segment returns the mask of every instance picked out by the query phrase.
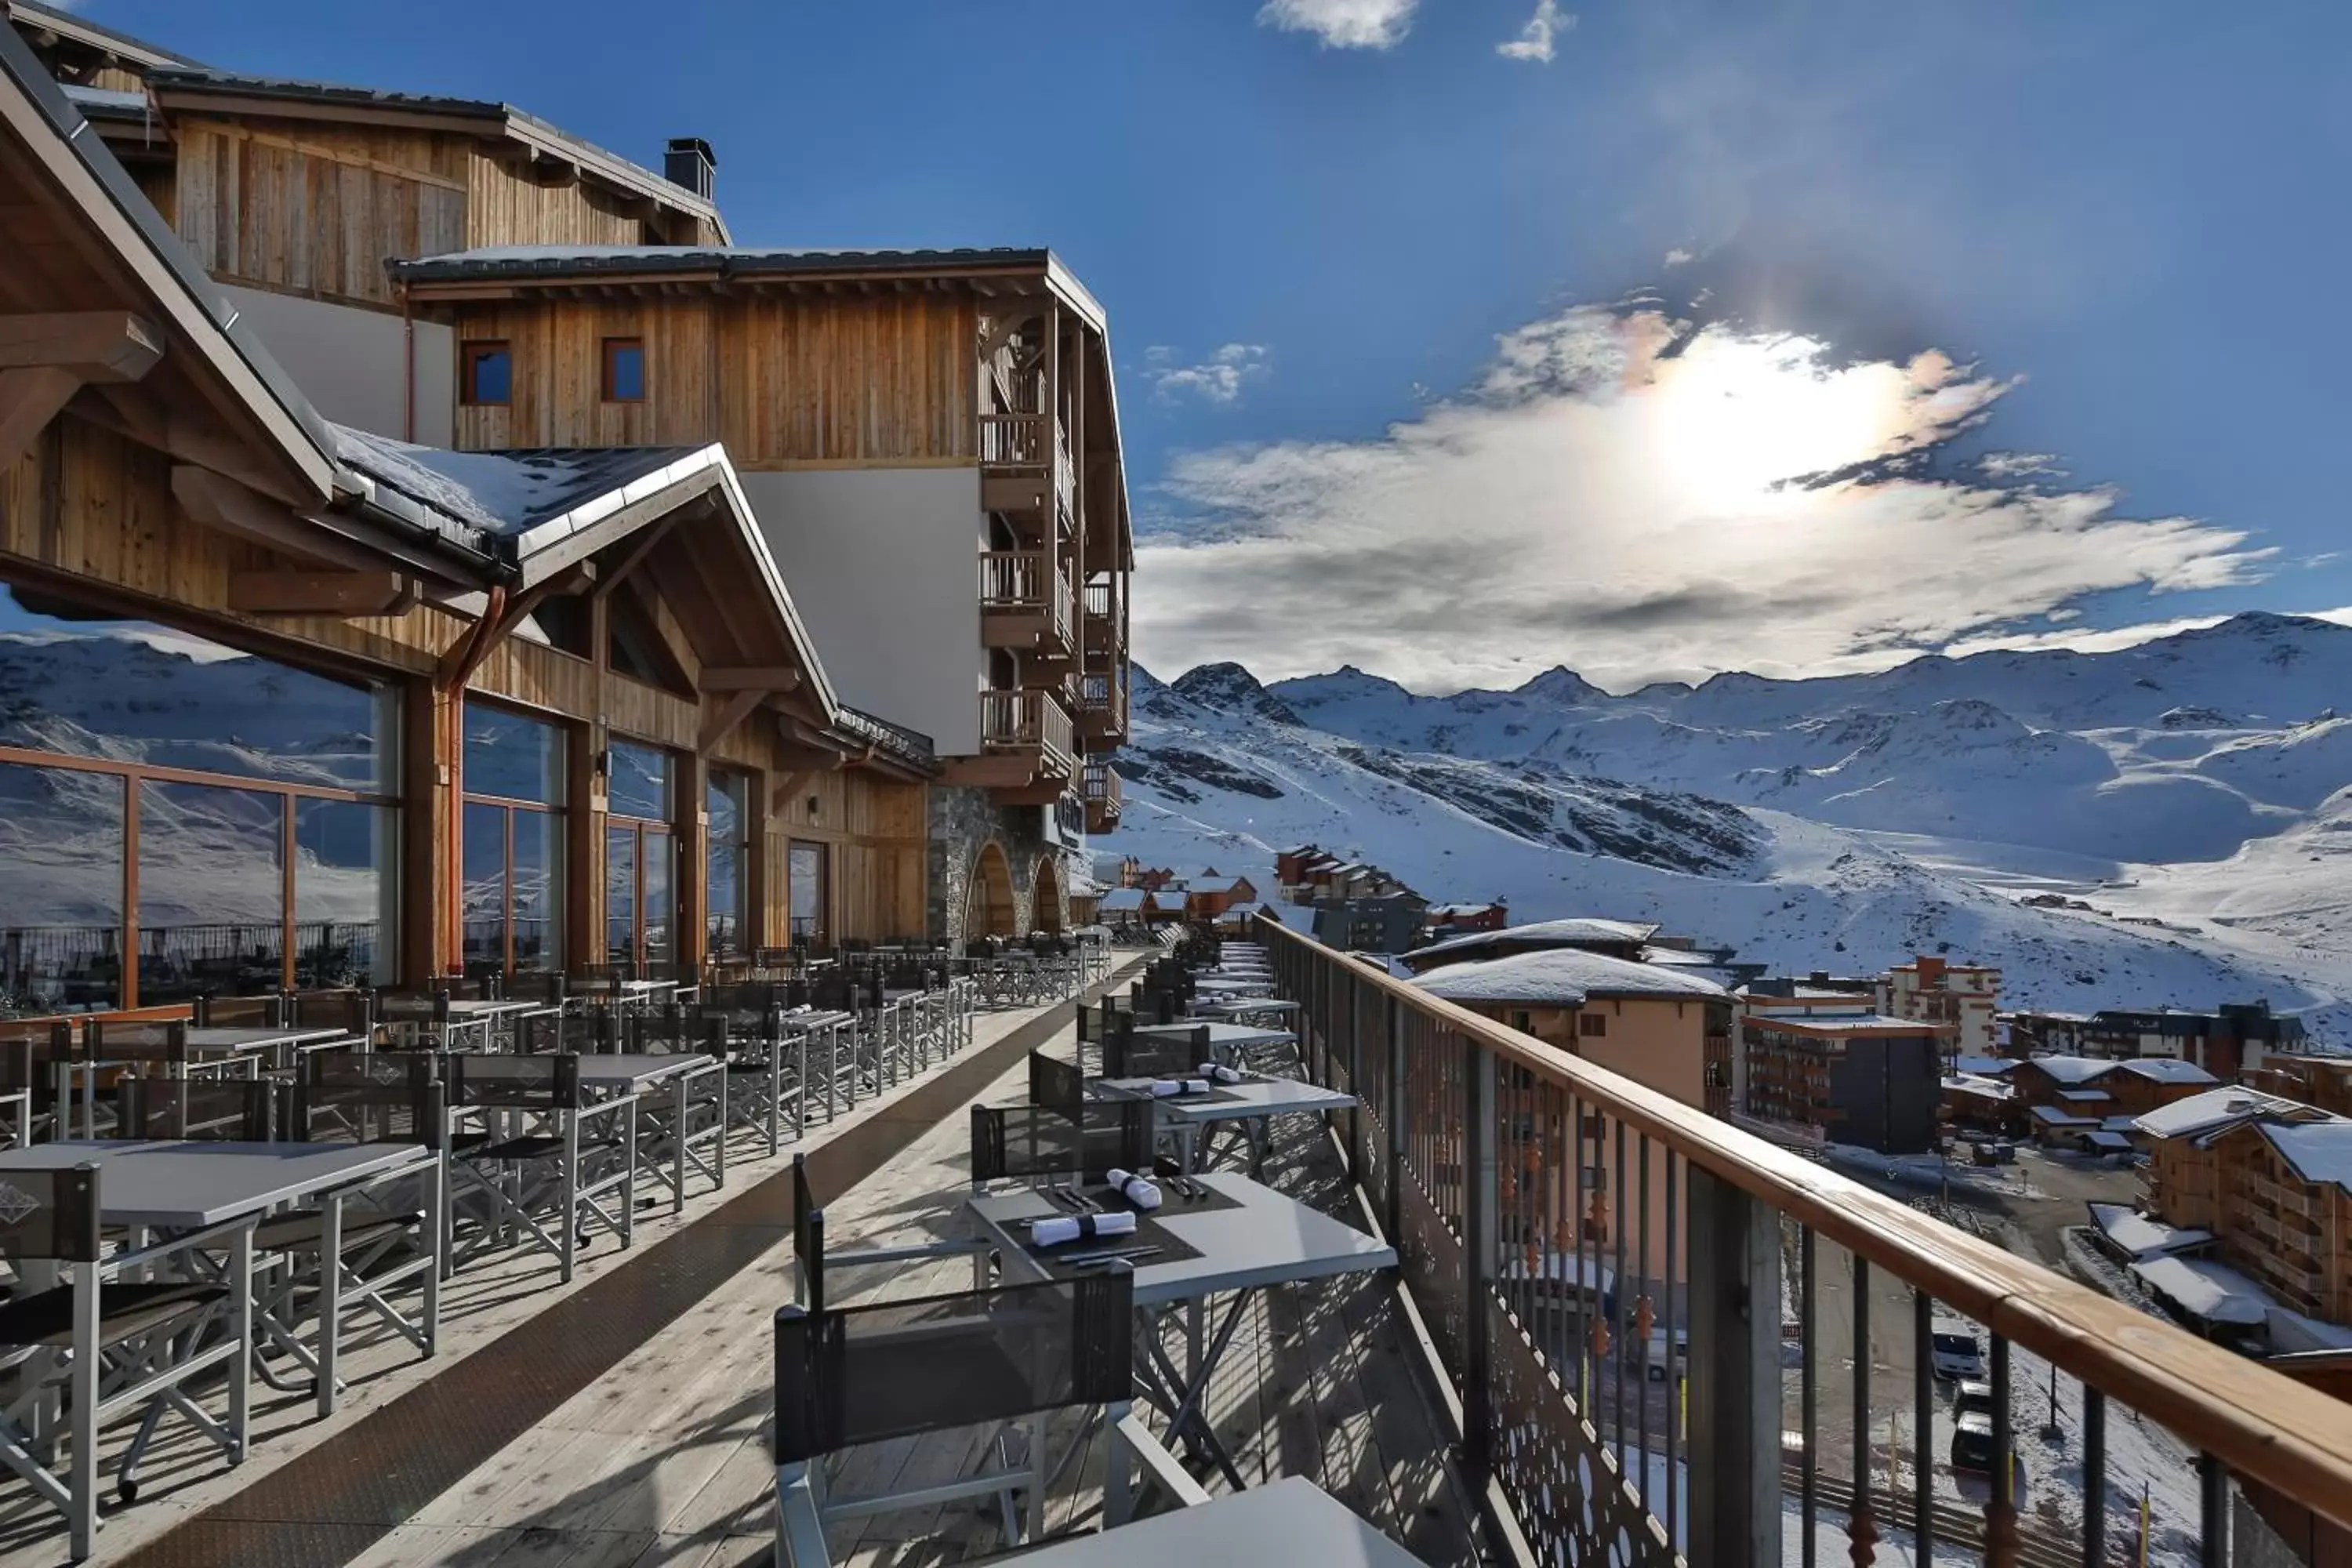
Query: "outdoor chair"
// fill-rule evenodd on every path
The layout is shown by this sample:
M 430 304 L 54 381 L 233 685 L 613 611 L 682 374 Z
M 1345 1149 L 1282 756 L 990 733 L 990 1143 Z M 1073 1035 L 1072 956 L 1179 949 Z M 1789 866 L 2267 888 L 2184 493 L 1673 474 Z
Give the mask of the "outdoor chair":
M 778 1503 L 776 1557 L 780 1568 L 830 1568 L 824 1531 L 831 1522 L 971 1498 L 998 1500 L 1005 1538 L 1013 1546 L 1034 1543 L 1044 1533 L 1045 1492 L 1054 1471 L 1046 1420 L 1056 1410 L 1105 1407 L 1114 1488 L 1106 1498 L 1106 1518 L 1122 1523 L 1132 1505 L 1119 1485 L 1134 1458 L 1182 1503 L 1207 1498 L 1134 1414 L 1132 1273 L 1122 1264 L 1098 1273 L 1072 1280 L 1015 1285 L 838 1310 L 787 1305 L 775 1320 L 775 1413 L 773 1443 Z M 984 1445 L 984 1473 L 898 1494 L 838 1495 L 827 1484 L 825 1459 L 861 1445 L 975 1426 L 996 1429 Z
M 282 994 L 245 996 L 199 996 L 193 1002 L 193 1021 L 199 1027 L 276 1028 L 284 1025 L 289 1001 Z
M 98 1526 L 99 1433 L 132 1412 L 175 1410 L 235 1463 L 244 1458 L 247 1409 L 243 1362 L 251 1344 L 246 1301 L 232 1267 L 229 1283 L 139 1278 L 170 1268 L 197 1248 L 227 1247 L 236 1254 L 242 1221 L 105 1257 L 101 1240 L 100 1170 L 96 1167 L 13 1169 L 0 1159 L 0 1251 L 30 1286 L 0 1306 L 0 1342 L 16 1363 L 19 1395 L 0 1415 L 0 1460 L 68 1519 L 70 1553 L 77 1562 L 91 1555 Z M 55 1470 L 52 1441 L 18 1423 L 62 1388 L 68 1468 Z M 226 1365 L 226 1420 L 215 1420 L 189 1390 Z M 120 1488 L 125 1502 L 136 1495 L 133 1470 L 144 1444 L 134 1444 L 122 1462 Z M 225 1310 L 232 1319 L 228 1332 L 199 1346 L 199 1331 L 209 1316 Z
M 625 1053 L 635 1055 L 691 1057 L 696 1064 L 640 1097 L 640 1152 L 652 1173 L 672 1167 L 673 1196 L 682 1203 L 684 1180 L 697 1172 L 718 1187 L 725 1186 L 730 1080 L 727 1069 L 730 1049 L 726 1020 L 677 1005 L 659 1005 L 626 1016 L 622 1021 Z
M 115 1139 L 266 1142 L 273 1140 L 279 1085 L 266 1080 L 124 1077 L 116 1081 Z
M 322 1310 L 337 1318 L 349 1307 L 364 1306 L 428 1358 L 436 1351 L 447 1169 L 447 1120 L 436 1058 L 417 1053 L 317 1052 L 302 1061 L 299 1079 L 287 1088 L 282 1126 L 289 1141 L 315 1143 L 419 1142 L 437 1156 L 423 1178 L 404 1173 L 343 1196 L 331 1247 L 326 1207 L 299 1208 L 265 1219 L 255 1232 L 255 1248 L 278 1276 L 262 1301 L 261 1329 L 271 1347 L 289 1356 L 315 1380 L 319 1371 L 313 1351 L 296 1335 L 295 1303 L 303 1293 L 320 1302 L 326 1294 L 325 1255 L 331 1249 L 339 1262 L 334 1302 Z M 392 1301 L 391 1294 L 413 1280 L 421 1298 L 413 1318 Z M 264 1359 L 255 1369 L 272 1387 L 291 1388 Z
M 830 1252 L 825 1245 L 824 1216 L 803 1156 L 796 1152 L 793 1165 L 793 1233 L 797 1271 L 795 1301 L 814 1312 L 824 1310 L 828 1301 L 826 1270 L 855 1267 L 898 1267 L 906 1264 L 969 1257 L 972 1261 L 972 1285 L 978 1289 L 989 1283 L 989 1246 L 979 1239 L 949 1239 L 913 1244 Z
M 999 1181 L 1099 1181 L 1113 1167 L 1135 1172 L 1151 1167 L 1155 1138 L 1154 1107 L 1145 1100 L 1086 1102 L 1075 1122 L 1059 1107 L 1036 1105 L 971 1108 L 971 1179 L 976 1188 Z
M 1087 1102 L 1084 1068 L 1078 1062 L 1065 1060 L 1039 1048 L 1031 1052 L 1028 1058 L 1030 1103 L 1055 1110 L 1075 1124 L 1082 1121 Z
M 61 1106 L 69 1122 L 73 1094 L 68 1079 L 74 1072 L 79 1051 L 75 1029 L 62 1019 L 0 1023 L 0 1115 L 7 1118 L 7 1138 L 12 1146 L 21 1147 L 38 1139 L 68 1136 L 69 1129 L 59 1126 Z
M 446 1101 L 454 1123 L 449 1156 L 450 1268 L 461 1267 L 494 1246 L 521 1242 L 557 1257 L 563 1282 L 572 1280 L 579 1247 L 600 1226 L 628 1245 L 634 1240 L 635 1184 L 637 1163 L 635 1098 L 625 1095 L 591 1104 L 584 1098 L 576 1054 L 503 1055 L 454 1053 L 443 1058 Z M 457 1209 L 468 1199 L 480 1203 L 478 1228 L 463 1244 L 455 1241 Z
M 1211 1060 L 1210 1031 L 1204 1027 L 1192 1028 L 1181 1035 L 1136 1033 L 1131 1027 L 1113 1032 L 1103 1043 L 1104 1077 L 1114 1079 L 1178 1079 L 1194 1076 L 1202 1064 Z
M 787 1037 L 781 1002 L 782 987 L 771 983 L 746 981 L 707 984 L 702 988 L 694 1010 L 698 1016 L 715 1021 L 726 1043 L 727 1114 L 730 1128 L 744 1128 L 763 1138 L 770 1156 L 781 1152 L 782 1122 L 789 1100 L 796 1137 L 804 1132 L 805 1032 L 796 1031 Z
M 384 1044 L 395 1049 L 457 1049 L 462 1043 L 452 1037 L 459 1027 L 478 1036 L 478 1044 L 487 1046 L 489 1035 L 487 1019 L 477 1025 L 453 1026 L 449 994 L 445 992 L 414 993 L 379 990 L 373 996 L 370 1015 Z

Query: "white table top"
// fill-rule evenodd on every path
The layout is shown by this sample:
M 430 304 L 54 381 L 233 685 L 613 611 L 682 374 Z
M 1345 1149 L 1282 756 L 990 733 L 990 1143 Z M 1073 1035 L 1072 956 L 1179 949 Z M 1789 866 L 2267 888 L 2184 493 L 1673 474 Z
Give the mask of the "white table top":
M 601 1088 L 636 1088 L 722 1065 L 717 1058 L 697 1052 L 663 1054 L 588 1054 L 580 1057 L 579 1078 L 583 1083 Z
M 1296 1001 L 1272 996 L 1240 996 L 1228 995 L 1204 997 L 1196 1000 L 1193 1006 L 1194 1013 L 1240 1014 L 1252 1013 L 1287 1013 L 1298 1011 L 1298 1005 Z
M 1139 1026 L 1132 1032 L 1138 1035 L 1188 1037 L 1195 1030 L 1207 1030 L 1210 1047 L 1229 1051 L 1260 1046 L 1295 1043 L 1296 1036 L 1290 1031 L 1222 1022 L 1202 1020 L 1171 1025 Z
M 99 1194 L 106 1223 L 193 1230 L 268 1210 L 336 1188 L 432 1163 L 432 1152 L 421 1144 L 392 1142 L 355 1144 L 100 1140 L 51 1142 L 0 1152 L 0 1181 L 8 1167 L 58 1169 L 92 1162 L 100 1166 Z
M 1213 1083 L 1209 1096 L 1190 1099 L 1172 1097 L 1155 1100 L 1156 1114 L 1163 1118 L 1203 1124 L 1291 1113 L 1345 1110 L 1358 1103 L 1354 1096 L 1297 1079 L 1278 1078 L 1250 1078 L 1237 1083 Z M 1151 1079 L 1098 1080 L 1148 1099 Z
M 469 1022 L 484 1020 L 519 1013 L 551 1009 L 554 1005 L 542 1000 L 514 998 L 492 999 L 451 999 L 446 1006 L 450 1018 Z
M 1192 1300 L 1219 1292 L 1393 1268 L 1398 1259 L 1392 1247 L 1238 1173 L 1211 1173 L 1192 1178 L 1240 1202 L 1240 1206 L 1187 1214 L 1181 1202 L 1165 1203 L 1152 1219 L 1202 1255 L 1172 1261 L 1141 1258 L 1134 1269 L 1134 1300 L 1142 1305 Z M 1019 1189 L 969 1199 L 968 1208 L 981 1226 L 999 1239 L 1008 1273 L 1032 1258 L 1025 1247 L 1028 1220 L 1062 1213 L 1037 1190 Z
M 1021 1561 L 1036 1568 L 1199 1568 L 1202 1564 L 1289 1563 L 1325 1568 L 1423 1568 L 1420 1561 L 1305 1478 L 1295 1477 L 1029 1552 Z
M 190 1027 L 185 1034 L 191 1050 L 233 1054 L 268 1050 L 289 1046 L 333 1039 L 352 1033 L 338 1027 L 300 1026 L 268 1027 L 221 1026 L 217 1027 Z

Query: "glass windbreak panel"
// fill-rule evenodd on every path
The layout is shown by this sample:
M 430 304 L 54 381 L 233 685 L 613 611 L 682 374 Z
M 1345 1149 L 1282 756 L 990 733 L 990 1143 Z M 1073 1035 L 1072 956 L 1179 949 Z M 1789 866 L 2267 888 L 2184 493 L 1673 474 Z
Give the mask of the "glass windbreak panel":
M 713 773 L 709 779 L 706 795 L 707 834 L 707 944 L 713 953 L 734 952 L 745 946 L 746 914 L 748 907 L 748 854 L 744 840 L 748 826 L 748 781 L 744 776 Z
M 111 1008 L 121 1003 L 125 782 L 119 776 L 0 763 L 0 1017 Z
M 254 779 L 390 793 L 396 773 L 389 744 L 397 731 L 394 694 L 389 689 L 340 682 L 232 649 L 196 636 L 146 623 L 99 617 L 47 595 L 0 584 L 0 746 Z
M 465 806 L 462 826 L 463 858 L 462 955 L 468 963 L 505 963 L 508 923 L 507 828 L 509 811 L 500 806 L 469 803 Z
M 470 701 L 465 707 L 464 787 L 467 794 L 551 805 L 562 805 L 564 770 L 564 733 L 559 726 Z
M 393 983 L 397 813 L 389 807 L 303 797 L 295 801 L 295 983 L 298 988 L 385 984 Z
M 512 875 L 511 921 L 513 932 L 512 968 L 517 972 L 562 969 L 562 920 L 563 816 L 560 814 L 518 810 L 509 813 L 512 840 Z
M 643 863 L 641 906 L 645 955 L 647 964 L 667 963 L 675 958 L 673 941 L 672 872 L 674 862 L 674 841 L 670 834 L 647 831 L 641 836 L 640 851 Z
M 140 1004 L 152 1005 L 204 995 L 234 996 L 270 994 L 284 989 L 285 910 L 282 847 L 286 796 L 260 792 L 151 782 L 140 785 L 138 869 L 138 971 Z
M 824 942 L 825 848 L 820 845 L 795 843 L 790 847 L 788 862 L 791 932 L 794 943 Z
M 636 830 L 629 827 L 607 828 L 605 879 L 606 962 L 613 964 L 630 964 L 635 958 L 635 938 L 636 913 Z
M 617 740 L 611 744 L 607 809 L 614 815 L 658 821 L 669 820 L 674 760 L 668 752 Z

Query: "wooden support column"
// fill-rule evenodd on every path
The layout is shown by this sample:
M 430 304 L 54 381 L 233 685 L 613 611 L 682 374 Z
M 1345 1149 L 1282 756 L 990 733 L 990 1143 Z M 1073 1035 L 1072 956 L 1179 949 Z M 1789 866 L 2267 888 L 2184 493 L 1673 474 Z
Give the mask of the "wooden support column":
M 705 754 L 698 753 L 681 758 L 677 772 L 677 797 L 673 804 L 673 834 L 677 861 L 673 889 L 676 958 L 698 972 L 707 954 L 709 897 L 709 829 L 706 795 L 709 767 Z
M 458 790 L 443 760 L 451 752 L 450 734 L 460 722 L 459 696 L 425 680 L 411 681 L 402 696 L 403 794 L 400 879 L 398 976 L 404 985 L 419 986 L 442 971 L 443 900 L 446 896 L 441 868 L 454 853 L 453 843 L 459 830 Z

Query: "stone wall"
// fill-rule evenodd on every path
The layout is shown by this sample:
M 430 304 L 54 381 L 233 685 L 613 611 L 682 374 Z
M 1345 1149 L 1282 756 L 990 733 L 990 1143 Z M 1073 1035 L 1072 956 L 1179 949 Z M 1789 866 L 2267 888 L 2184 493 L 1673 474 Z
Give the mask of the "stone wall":
M 1043 813 L 1035 807 L 1001 807 L 988 790 L 936 784 L 931 787 L 929 880 L 929 933 L 934 939 L 944 939 L 958 948 L 975 932 L 966 930 L 972 882 L 981 852 L 992 840 L 1004 851 L 1011 875 L 1016 934 L 1026 934 L 1033 925 L 1035 870 L 1041 857 L 1052 855 L 1058 863 L 1063 926 L 1068 926 L 1067 889 L 1084 857 L 1069 847 L 1047 845 L 1042 832 Z

